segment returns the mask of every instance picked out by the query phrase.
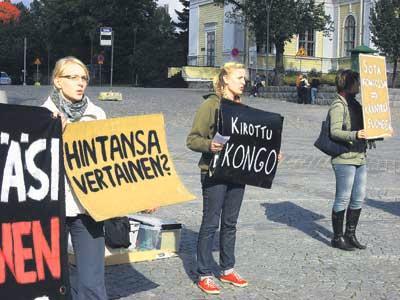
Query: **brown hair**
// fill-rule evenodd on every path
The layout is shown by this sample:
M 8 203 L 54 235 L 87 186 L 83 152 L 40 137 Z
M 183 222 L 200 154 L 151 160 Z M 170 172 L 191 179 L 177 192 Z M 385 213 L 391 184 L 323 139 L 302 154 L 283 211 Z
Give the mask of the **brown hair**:
M 214 89 L 217 96 L 222 97 L 224 93 L 225 82 L 224 81 L 223 77 L 230 74 L 233 70 L 240 69 L 246 69 L 245 65 L 240 63 L 234 62 L 227 62 L 222 66 L 218 75 L 214 78 L 213 83 Z
M 343 92 L 345 92 L 351 89 L 351 88 L 354 84 L 355 83 L 360 81 L 360 76 L 358 72 L 353 71 L 349 69 L 345 70 L 342 70 L 337 73 L 335 80 L 336 87 L 338 93 Z

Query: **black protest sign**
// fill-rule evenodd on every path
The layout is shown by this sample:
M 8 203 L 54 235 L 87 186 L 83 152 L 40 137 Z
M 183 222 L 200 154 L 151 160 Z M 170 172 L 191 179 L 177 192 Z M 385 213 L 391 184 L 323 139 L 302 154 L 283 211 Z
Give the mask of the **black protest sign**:
M 242 184 L 246 184 L 266 188 L 271 188 L 278 164 L 278 155 L 280 151 L 283 120 L 281 115 L 256 109 L 242 104 L 227 100 L 221 100 L 220 111 L 219 109 L 218 132 L 224 136 L 230 136 L 222 151 L 214 156 L 211 168 L 212 172 L 214 178 Z
M 39 298 L 44 299 L 66 299 L 68 276 L 65 228 L 65 206 L 64 175 L 61 140 L 61 121 L 51 117 L 51 113 L 45 108 L 0 104 L 0 241 L 0 299 L 27 300 Z

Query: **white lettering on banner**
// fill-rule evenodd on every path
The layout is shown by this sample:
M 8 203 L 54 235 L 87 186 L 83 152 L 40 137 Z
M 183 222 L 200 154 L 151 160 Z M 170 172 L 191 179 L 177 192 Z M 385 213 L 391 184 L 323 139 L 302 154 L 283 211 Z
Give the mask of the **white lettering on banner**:
M 26 201 L 26 192 L 24 178 L 23 168 L 21 156 L 21 151 L 19 143 L 11 140 L 11 144 L 9 148 L 3 173 L 3 179 L 1 191 L 1 202 L 8 202 L 8 198 L 11 186 L 17 188 L 18 197 L 20 202 Z
M 51 169 L 51 174 L 47 174 L 35 164 L 36 156 L 47 149 L 47 139 L 40 139 L 35 141 L 29 145 L 25 152 L 21 151 L 21 145 L 16 141 L 11 140 L 9 144 L 5 165 L 3 171 L 1 187 L 0 201 L 7 203 L 9 200 L 10 189 L 15 187 L 18 197 L 18 202 L 23 202 L 27 200 L 27 195 L 31 200 L 41 201 L 47 196 L 50 190 L 51 200 L 58 200 L 59 182 L 59 146 L 60 140 L 52 137 L 50 149 Z M 41 185 L 38 187 L 30 186 L 26 186 L 25 177 L 25 172 L 27 172 Z M 10 136 L 7 133 L 1 132 L 0 137 Z M 25 142 L 26 135 L 22 140 Z M 0 145 L 4 145 L 2 142 Z
M 369 119 L 367 120 L 368 128 L 373 129 L 389 129 L 389 121 L 387 120 L 383 120 Z
M 40 139 L 31 144 L 26 153 L 26 164 L 28 172 L 32 175 L 32 177 L 39 181 L 41 184 L 39 190 L 32 186 L 29 188 L 28 195 L 31 199 L 40 201 L 40 200 L 44 199 L 48 192 L 49 188 L 49 179 L 45 173 L 35 165 L 34 158 L 37 154 L 45 150 L 46 148 L 46 139 Z
M 369 114 L 376 113 L 382 113 L 387 112 L 389 111 L 389 107 L 387 103 L 383 103 L 385 104 L 381 104 L 369 105 L 364 108 L 364 111 L 367 113 L 371 113 Z
M 251 171 L 258 173 L 262 171 L 267 175 L 271 174 L 275 167 L 277 163 L 277 153 L 275 149 L 269 151 L 264 147 L 256 149 L 258 147 L 249 145 L 245 146 L 239 144 L 231 156 L 230 154 L 235 145 L 228 142 L 225 150 L 221 165 L 221 168 L 225 166 L 230 167 L 232 161 L 232 168 L 239 169 Z
M 387 88 L 387 81 L 379 79 L 372 79 L 363 78 L 361 81 L 361 85 L 364 86 L 375 88 Z
M 376 65 L 368 65 L 366 61 L 363 61 L 363 69 L 364 73 L 372 74 L 377 75 L 381 75 L 382 73 L 380 67 Z
M 8 145 L 9 141 L 9 134 L 4 132 L 1 132 L 0 135 L 0 144 L 3 144 Z
M 22 132 L 20 142 L 23 143 L 28 143 L 29 141 L 29 134 L 23 133 Z
M 230 166 L 229 159 L 229 154 L 232 149 L 234 146 L 234 144 L 230 145 L 228 142 L 226 145 L 226 147 L 223 158 L 221 165 L 222 167 L 224 164 L 226 160 L 226 163 L 228 167 Z
M 231 128 L 232 134 L 237 134 L 241 135 L 254 136 L 258 138 L 266 139 L 267 140 L 271 140 L 272 138 L 272 131 L 271 129 L 267 129 L 267 126 L 257 125 L 251 124 L 253 123 L 242 122 L 238 122 L 239 117 L 231 117 Z
M 233 167 L 237 169 L 238 168 L 240 168 L 243 164 L 245 156 L 245 149 L 243 145 L 239 145 L 236 149 L 234 153 L 232 161 L 233 161 Z M 239 158 L 240 162 L 237 164 L 235 164 L 237 156 Z M 238 154 L 239 150 L 241 150 L 241 154 L 239 156 Z
M 59 185 L 59 158 L 60 144 L 60 140 L 55 138 L 54 137 L 51 141 L 51 157 L 55 159 L 51 159 L 51 200 L 57 201 L 58 199 Z

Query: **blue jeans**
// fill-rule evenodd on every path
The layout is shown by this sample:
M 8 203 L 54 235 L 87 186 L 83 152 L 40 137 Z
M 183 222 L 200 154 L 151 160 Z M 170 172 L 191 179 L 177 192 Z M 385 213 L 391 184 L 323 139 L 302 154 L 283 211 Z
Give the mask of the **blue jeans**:
M 335 164 L 334 163 L 333 168 L 335 173 L 336 181 L 336 188 L 335 201 L 332 209 L 336 212 L 342 211 L 346 209 L 346 201 L 347 203 L 350 199 L 349 208 L 354 210 L 362 208 L 362 203 L 365 198 L 366 194 L 367 174 L 367 169 L 366 165 L 356 166 L 357 165 Z
M 108 300 L 105 287 L 105 277 L 104 262 L 105 244 L 104 237 L 103 222 L 97 222 L 87 215 L 81 214 L 76 217 L 67 217 L 67 228 L 71 235 L 72 244 L 74 249 L 76 266 L 71 266 L 70 278 L 72 298 L 74 300 Z
M 317 88 L 311 88 L 311 104 L 315 104 L 316 102 L 316 97 L 318 90 Z
M 201 179 L 203 195 L 203 216 L 198 238 L 197 251 L 197 260 L 198 274 L 201 276 L 208 276 L 212 275 L 213 258 L 212 253 L 214 236 L 221 223 L 220 234 L 220 266 L 223 271 L 233 268 L 235 263 L 235 257 L 234 253 L 236 237 L 236 226 L 245 189 L 244 185 L 215 180 L 211 178 L 206 174 L 202 174 Z

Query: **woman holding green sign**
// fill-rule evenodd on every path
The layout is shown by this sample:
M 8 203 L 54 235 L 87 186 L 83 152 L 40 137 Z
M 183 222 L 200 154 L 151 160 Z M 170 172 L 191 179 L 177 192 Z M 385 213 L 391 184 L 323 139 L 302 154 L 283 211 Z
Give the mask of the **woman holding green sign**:
M 87 300 L 91 299 L 102 300 L 106 300 L 107 296 L 105 287 L 104 258 L 105 247 L 103 222 L 97 222 L 89 216 L 78 200 L 67 181 L 65 186 L 66 192 L 66 215 L 67 228 L 70 234 L 75 255 L 76 268 L 71 268 L 70 280 L 71 284 L 72 298 L 75 300 Z M 52 93 L 45 102 L 43 106 L 53 112 L 54 116 L 61 117 L 64 130 L 66 123 L 105 119 L 106 115 L 101 108 L 93 104 L 85 94 L 86 89 L 89 81 L 89 72 L 85 65 L 78 59 L 73 57 L 66 57 L 57 61 L 54 69 L 52 78 L 54 88 Z

